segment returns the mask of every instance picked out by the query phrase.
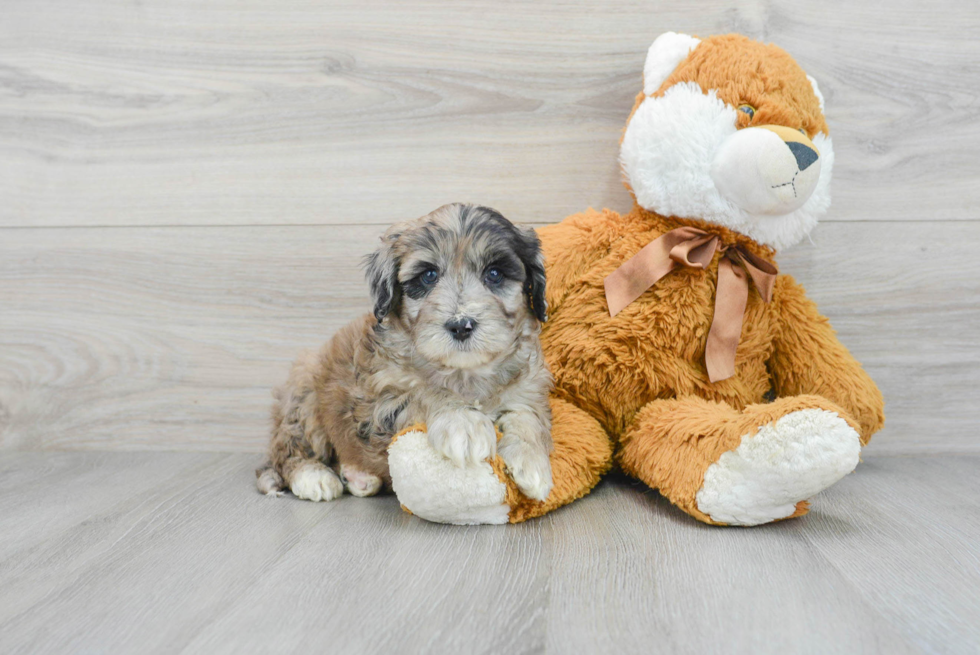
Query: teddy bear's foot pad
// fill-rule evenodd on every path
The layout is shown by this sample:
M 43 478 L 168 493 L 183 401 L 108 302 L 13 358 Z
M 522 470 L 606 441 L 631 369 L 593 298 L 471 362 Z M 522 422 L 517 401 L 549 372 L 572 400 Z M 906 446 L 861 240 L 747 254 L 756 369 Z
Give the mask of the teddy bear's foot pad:
M 508 524 L 510 508 L 506 501 L 507 488 L 494 472 L 490 464 L 483 462 L 459 467 L 429 446 L 427 433 L 419 431 L 410 431 L 398 437 L 389 448 L 389 466 L 394 491 L 404 507 L 420 518 L 439 523 L 462 524 Z
M 703 486 L 696 494 L 697 508 L 716 522 L 734 525 L 757 525 L 792 516 L 797 510 L 797 504 L 835 483 L 856 468 L 860 452 L 859 435 L 835 412 L 819 409 L 806 409 L 792 412 L 761 428 L 753 435 L 744 435 L 738 447 L 725 453 L 705 471 Z

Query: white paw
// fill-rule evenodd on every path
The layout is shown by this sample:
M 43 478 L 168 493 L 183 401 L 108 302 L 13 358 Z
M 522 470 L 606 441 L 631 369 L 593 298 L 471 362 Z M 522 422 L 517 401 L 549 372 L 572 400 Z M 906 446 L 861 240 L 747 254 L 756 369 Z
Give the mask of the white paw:
M 351 494 L 357 497 L 365 497 L 372 496 L 378 493 L 382 485 L 382 481 L 380 477 L 360 470 L 348 465 L 341 465 L 341 476 L 346 483 L 347 489 Z
M 472 409 L 462 409 L 437 413 L 427 426 L 428 437 L 432 447 L 460 467 L 481 462 L 495 455 L 496 451 L 496 434 L 494 425 L 490 418 L 482 412 Z
M 551 491 L 553 484 L 552 473 L 548 454 L 543 447 L 536 447 L 518 440 L 509 440 L 505 434 L 499 449 L 500 455 L 507 467 L 507 472 L 524 495 L 530 498 L 541 501 L 545 500 Z
M 768 425 L 761 427 L 755 435 L 743 437 L 740 446 L 724 454 L 705 471 L 703 487 L 696 494 L 697 508 L 715 521 L 736 525 L 757 525 L 793 515 L 797 503 L 832 485 L 857 467 L 860 451 L 859 435 L 834 412 L 818 409 L 807 409 L 793 412 Z
M 314 501 L 327 501 L 332 500 L 342 495 L 344 489 L 343 484 L 337 475 L 330 469 L 320 464 L 306 464 L 294 471 L 290 477 L 290 489 L 295 496 L 299 498 Z

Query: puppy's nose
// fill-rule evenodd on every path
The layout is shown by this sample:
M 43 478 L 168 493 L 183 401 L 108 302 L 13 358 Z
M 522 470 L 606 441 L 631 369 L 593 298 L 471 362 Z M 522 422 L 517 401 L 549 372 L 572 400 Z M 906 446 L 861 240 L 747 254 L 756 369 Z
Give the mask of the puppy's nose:
M 800 171 L 805 170 L 818 159 L 818 153 L 813 149 L 803 143 L 797 142 L 787 142 L 786 145 L 791 151 L 795 158 Z
M 444 326 L 452 335 L 454 339 L 461 342 L 467 340 L 476 328 L 477 322 L 471 318 L 466 317 L 448 321 Z

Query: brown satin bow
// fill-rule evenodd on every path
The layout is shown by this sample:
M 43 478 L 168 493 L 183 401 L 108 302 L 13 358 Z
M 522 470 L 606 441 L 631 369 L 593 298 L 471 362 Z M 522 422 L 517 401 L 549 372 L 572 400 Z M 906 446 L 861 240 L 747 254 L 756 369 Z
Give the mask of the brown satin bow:
M 719 237 L 698 228 L 687 226 L 674 229 L 662 235 L 646 246 L 606 278 L 604 283 L 610 315 L 614 316 L 639 297 L 656 282 L 679 266 L 701 269 L 707 269 L 716 251 L 724 253 L 719 263 L 714 315 L 707 339 L 705 361 L 710 381 L 714 382 L 730 378 L 735 374 L 734 362 L 748 296 L 748 275 L 765 302 L 771 301 L 773 287 L 778 271 L 775 266 L 738 245 L 720 245 Z

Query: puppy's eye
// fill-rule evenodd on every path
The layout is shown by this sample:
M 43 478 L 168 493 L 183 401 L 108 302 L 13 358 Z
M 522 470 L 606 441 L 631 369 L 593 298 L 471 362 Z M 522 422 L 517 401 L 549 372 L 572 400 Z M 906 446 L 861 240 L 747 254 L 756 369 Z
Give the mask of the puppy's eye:
M 741 104 L 738 108 L 738 110 L 744 113 L 748 116 L 750 120 L 753 118 L 756 111 L 755 108 L 748 104 Z
M 495 267 L 491 267 L 486 271 L 485 275 L 485 279 L 486 283 L 492 285 L 496 285 L 500 283 L 503 279 L 503 274 L 500 269 Z
M 424 271 L 419 277 L 420 281 L 427 286 L 432 286 L 437 282 L 439 278 L 439 274 L 437 270 L 431 268 Z

